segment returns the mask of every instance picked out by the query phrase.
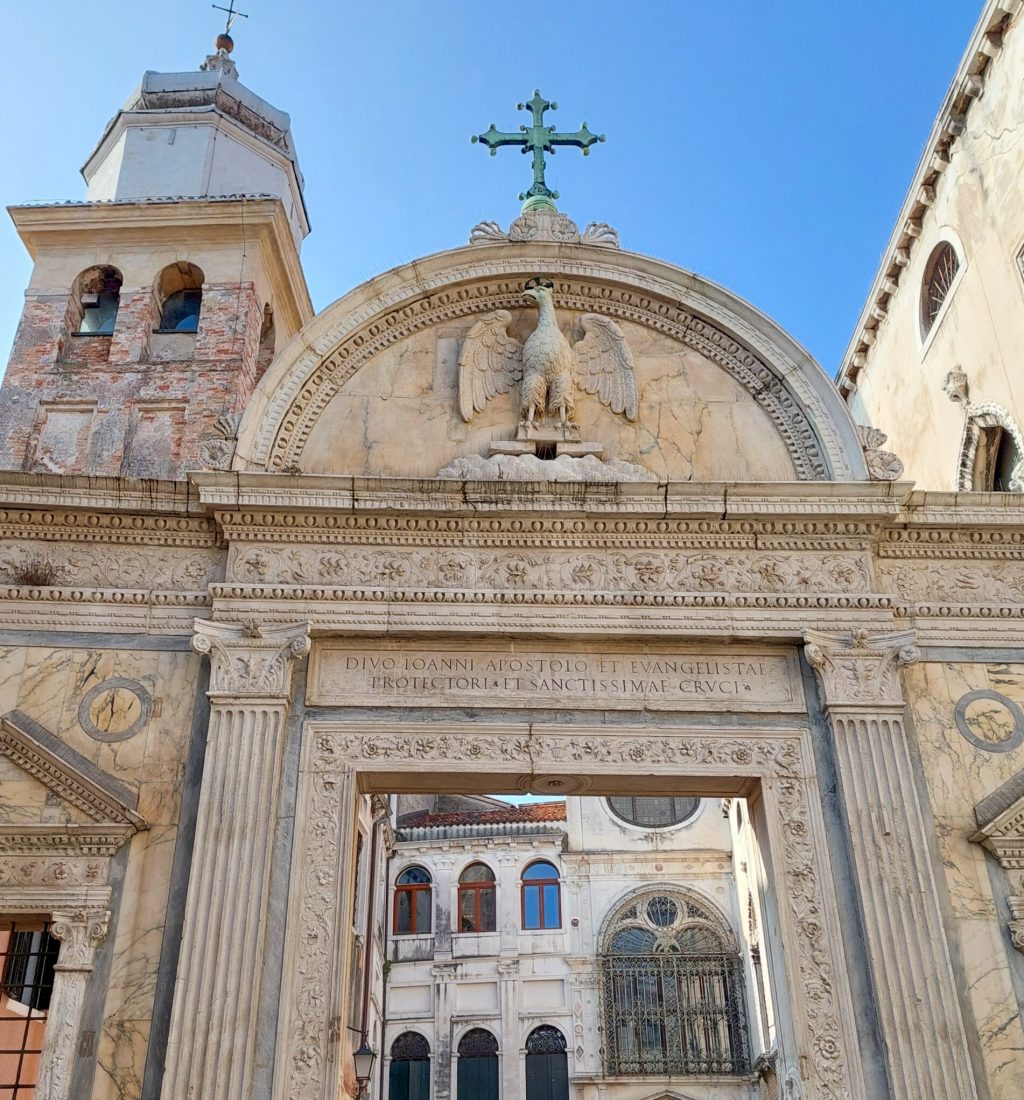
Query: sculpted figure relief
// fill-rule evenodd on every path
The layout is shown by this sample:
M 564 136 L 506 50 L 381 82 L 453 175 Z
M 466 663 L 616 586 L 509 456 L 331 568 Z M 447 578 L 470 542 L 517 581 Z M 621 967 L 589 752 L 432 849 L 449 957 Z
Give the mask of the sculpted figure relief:
M 572 345 L 559 328 L 554 306 L 552 283 L 533 278 L 523 294 L 539 311 L 537 326 L 523 344 L 507 333 L 512 317 L 508 310 L 500 310 L 476 323 L 465 340 L 459 359 L 459 403 L 461 416 L 468 422 L 496 395 L 505 393 L 520 382 L 520 414 L 526 428 L 538 423 L 549 413 L 563 429 L 574 422 L 576 387 L 597 396 L 603 404 L 632 421 L 637 416 L 637 392 L 632 355 L 619 326 L 609 318 L 591 312 L 583 315 L 579 323 L 584 336 Z

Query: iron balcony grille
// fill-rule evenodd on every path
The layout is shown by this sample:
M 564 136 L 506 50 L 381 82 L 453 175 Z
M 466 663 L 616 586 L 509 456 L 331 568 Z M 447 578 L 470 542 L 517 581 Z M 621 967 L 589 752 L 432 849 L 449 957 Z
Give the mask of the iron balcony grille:
M 746 1075 L 751 1071 L 740 959 L 730 955 L 688 956 L 668 953 L 653 955 L 605 956 L 601 961 L 605 1035 L 605 1073 L 609 1076 Z

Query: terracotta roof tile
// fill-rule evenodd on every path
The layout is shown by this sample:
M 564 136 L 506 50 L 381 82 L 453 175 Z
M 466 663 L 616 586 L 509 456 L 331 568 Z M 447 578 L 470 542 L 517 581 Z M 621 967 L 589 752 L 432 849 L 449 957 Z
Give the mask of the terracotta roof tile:
M 444 813 L 430 813 L 422 811 L 404 816 L 398 824 L 398 828 L 415 828 L 476 825 L 566 821 L 566 804 L 563 800 L 552 802 L 528 803 L 518 806 L 511 806 L 507 809 L 488 811 L 467 811 Z

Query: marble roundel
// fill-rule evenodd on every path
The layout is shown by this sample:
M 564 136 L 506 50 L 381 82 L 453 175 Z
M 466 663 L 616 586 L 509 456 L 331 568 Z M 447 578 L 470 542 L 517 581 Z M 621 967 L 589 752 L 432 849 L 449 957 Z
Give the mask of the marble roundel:
M 90 689 L 82 699 L 78 709 L 78 720 L 85 732 L 95 739 L 106 742 L 117 742 L 129 739 L 140 731 L 148 722 L 152 712 L 152 699 L 148 691 L 136 681 L 117 677 L 108 679 Z
M 990 690 L 976 690 L 965 694 L 957 702 L 955 713 L 956 724 L 962 736 L 976 748 L 990 752 L 1008 752 L 1024 744 L 1024 713 L 1018 704 L 1000 693 Z

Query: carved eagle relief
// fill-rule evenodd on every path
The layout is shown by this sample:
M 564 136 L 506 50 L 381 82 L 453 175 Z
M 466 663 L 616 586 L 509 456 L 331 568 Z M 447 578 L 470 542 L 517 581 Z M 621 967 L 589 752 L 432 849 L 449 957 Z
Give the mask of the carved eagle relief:
M 587 312 L 578 321 L 583 336 L 572 345 L 558 326 L 550 284 L 532 279 L 523 295 L 538 307 L 538 325 L 523 344 L 508 334 L 512 316 L 508 310 L 500 310 L 476 322 L 463 343 L 458 362 L 459 380 L 459 412 L 467 423 L 496 395 L 507 393 L 519 382 L 521 419 L 530 426 L 549 413 L 564 427 L 575 421 L 575 387 L 595 396 L 614 412 L 634 421 L 637 415 L 637 391 L 632 354 L 618 325 L 607 317 Z

